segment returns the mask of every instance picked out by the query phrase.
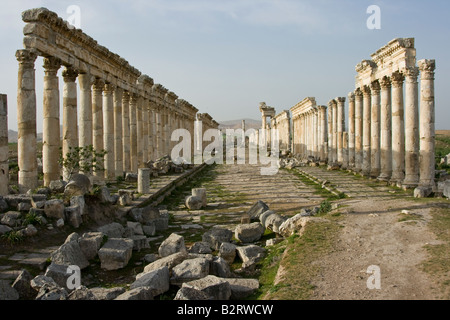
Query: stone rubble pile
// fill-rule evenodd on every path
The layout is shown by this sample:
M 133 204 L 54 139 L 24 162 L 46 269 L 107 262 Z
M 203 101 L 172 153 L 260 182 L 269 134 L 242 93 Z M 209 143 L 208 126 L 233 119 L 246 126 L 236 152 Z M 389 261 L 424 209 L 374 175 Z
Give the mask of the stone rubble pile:
M 194 165 L 187 163 L 181 159 L 177 159 L 174 162 L 169 155 L 165 156 L 157 159 L 155 161 L 151 160 L 146 163 L 147 168 L 151 169 L 151 174 L 153 177 L 157 177 L 160 175 L 164 175 L 170 173 L 183 173 L 185 170 L 192 169 Z

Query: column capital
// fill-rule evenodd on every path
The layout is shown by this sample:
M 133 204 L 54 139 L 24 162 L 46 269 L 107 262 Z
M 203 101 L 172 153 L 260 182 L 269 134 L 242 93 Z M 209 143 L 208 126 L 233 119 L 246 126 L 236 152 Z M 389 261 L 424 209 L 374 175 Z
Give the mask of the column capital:
M 372 82 L 370 86 L 371 90 L 372 90 L 372 94 L 376 95 L 380 93 L 381 88 L 380 83 L 378 80 L 376 80 Z
M 105 85 L 105 83 L 102 79 L 98 78 L 96 78 L 93 83 L 93 90 L 101 93 L 102 92 Z
M 130 101 L 130 93 L 128 91 L 124 91 L 122 97 L 123 104 L 124 103 L 129 103 Z
M 391 78 L 393 87 L 396 88 L 402 87 L 403 83 L 405 79 L 404 75 L 401 72 L 397 71 L 393 73 Z
M 369 85 L 364 85 L 362 89 L 362 92 L 364 96 L 372 95 L 371 94 L 371 89 Z
M 105 83 L 103 90 L 103 91 L 106 95 L 111 94 L 113 94 L 116 87 L 116 86 L 112 85 L 114 84 L 109 83 Z
M 355 91 L 354 95 L 356 96 L 354 97 L 362 97 L 363 95 L 363 91 L 362 93 L 361 88 L 357 88 Z
M 419 68 L 417 67 L 408 67 L 404 70 L 405 74 L 405 77 L 407 81 L 412 82 L 417 82 L 417 78 L 419 74 Z
M 332 108 L 336 106 L 337 106 L 337 104 L 336 100 L 332 99 L 333 100 L 330 100 L 328 104 L 330 108 Z
M 434 58 L 433 60 L 424 59 L 418 61 L 419 70 L 421 71 L 421 79 L 428 80 L 434 80 L 435 62 Z
M 30 67 L 34 67 L 35 60 L 36 60 L 38 55 L 35 51 L 24 49 L 20 50 L 17 50 L 16 53 L 16 58 L 19 62 L 22 65 L 26 65 Z
M 348 95 L 349 102 L 354 102 L 355 100 L 355 96 L 354 92 L 350 92 Z
M 380 85 L 382 89 L 390 89 L 391 87 L 391 81 L 390 77 L 386 76 L 384 76 L 380 81 Z
M 75 82 L 78 75 L 79 74 L 77 70 L 71 67 L 67 67 L 63 70 L 62 74 L 64 81 L 64 82 L 68 83 L 71 82 Z
M 344 97 L 337 97 L 335 100 L 339 103 L 345 103 L 346 102 L 346 98 Z
M 47 74 L 52 74 L 56 75 L 57 72 L 60 68 L 62 64 L 61 60 L 59 58 L 51 57 L 45 57 L 43 61 L 44 61 L 43 67 L 44 67 L 46 75 Z

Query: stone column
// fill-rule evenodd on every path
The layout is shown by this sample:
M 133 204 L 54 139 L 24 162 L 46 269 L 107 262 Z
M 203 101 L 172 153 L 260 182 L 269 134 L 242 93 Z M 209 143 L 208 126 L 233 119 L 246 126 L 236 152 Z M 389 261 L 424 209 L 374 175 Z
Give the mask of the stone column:
M 113 105 L 114 111 L 114 142 L 115 164 L 115 176 L 123 176 L 124 171 L 123 154 L 123 89 L 117 87 L 114 91 L 114 107 Z
M 37 57 L 37 54 L 29 50 L 17 50 L 16 57 L 19 63 L 18 78 L 17 110 L 18 116 L 18 159 L 19 171 L 18 180 L 20 192 L 24 192 L 37 187 L 37 153 L 36 140 L 37 136 L 36 121 L 36 104 L 35 81 L 35 73 L 34 64 Z
M 161 112 L 161 108 L 158 104 L 157 106 L 156 112 L 155 116 L 156 124 L 156 158 L 160 158 L 162 155 L 162 149 L 161 151 L 162 145 L 162 125 Z
M 335 100 L 337 100 L 337 159 L 338 163 L 342 165 L 344 161 L 343 139 L 343 133 L 345 129 L 345 101 L 346 101 L 345 97 L 339 97 Z
M 322 145 L 321 152 L 321 160 L 323 161 L 327 161 L 328 155 L 328 146 L 327 140 L 328 142 L 327 125 L 327 118 L 326 114 L 327 110 L 326 106 L 321 106 L 321 110 L 320 108 L 321 114 L 321 141 Z
M 337 101 L 333 99 L 333 105 L 332 103 L 333 108 L 332 112 L 333 130 L 332 137 L 333 135 L 333 163 L 337 165 L 338 157 L 338 115 L 337 117 L 338 112 Z
M 139 96 L 138 98 L 137 107 L 137 112 L 136 116 L 137 120 L 137 150 L 138 168 L 142 168 L 143 166 L 143 156 L 144 152 L 143 147 L 143 138 L 144 134 L 143 129 L 143 98 Z
M 92 106 L 92 84 L 91 75 L 87 73 L 82 73 L 78 75 L 78 80 L 80 88 L 80 97 L 79 120 L 79 126 L 78 130 L 79 142 L 79 146 L 82 147 L 93 145 L 93 132 L 92 117 L 93 113 Z
M 142 161 L 142 166 L 145 167 L 147 162 L 148 162 L 149 150 L 149 122 L 148 124 L 149 118 L 149 103 L 147 99 L 146 98 L 143 102 L 142 113 L 142 126 L 143 130 L 142 137 L 143 150 Z
M 114 137 L 114 101 L 113 96 L 115 88 L 112 84 L 108 83 L 104 85 L 103 100 L 103 112 L 104 134 L 104 148 L 107 152 L 104 165 L 105 171 L 104 173 L 105 179 L 112 180 L 116 179 L 115 166 L 115 160 Z
M 419 117 L 418 94 L 418 85 L 417 78 L 420 70 L 416 67 L 412 67 L 405 70 L 405 178 L 402 185 L 402 189 L 412 189 L 417 187 L 419 183 L 419 149 L 420 145 L 419 128 Z
M 389 184 L 400 186 L 404 179 L 405 157 L 405 147 L 404 116 L 403 87 L 404 75 L 397 71 L 392 74 L 392 176 Z
M 95 150 L 99 151 L 104 150 L 103 131 L 103 95 L 102 97 L 104 86 L 105 84 L 103 80 L 97 78 L 94 82 L 93 87 L 93 101 L 92 105 L 93 111 L 93 145 Z M 95 171 L 93 175 L 100 179 L 104 178 L 104 171 Z M 103 167 L 104 169 L 104 162 Z
M 130 154 L 131 172 L 136 173 L 138 170 L 138 145 L 137 122 L 137 109 L 138 97 L 134 94 L 132 94 L 130 100 L 129 106 L 130 124 Z
M 61 172 L 60 174 L 59 158 L 61 142 L 60 141 L 60 106 L 59 83 L 57 73 L 61 65 L 61 61 L 56 58 L 50 57 L 44 59 L 44 81 L 43 104 L 43 148 L 42 146 L 43 162 L 44 186 L 49 186 L 51 181 L 60 179 Z
M 63 97 L 63 152 L 64 158 L 69 153 L 74 151 L 74 149 L 78 147 L 78 132 L 77 99 L 77 86 L 75 81 L 78 76 L 78 71 L 70 67 L 66 67 L 62 74 L 64 80 Z M 66 182 L 70 179 L 70 173 L 63 169 L 63 177 Z
M 436 185 L 434 179 L 435 173 L 435 106 L 434 83 L 435 60 L 427 60 L 426 59 L 418 61 L 418 65 L 421 72 L 420 87 L 421 85 L 420 112 L 420 181 L 419 185 L 422 187 L 432 188 Z
M 317 129 L 318 127 L 317 110 L 316 110 L 312 111 L 312 154 L 315 160 L 318 158 L 318 146 L 317 148 L 318 142 L 318 133 Z
M 155 145 L 155 134 L 154 130 L 155 128 L 154 109 L 153 102 L 149 100 L 149 111 L 148 115 L 149 115 L 148 129 L 149 137 L 148 136 L 149 144 L 149 149 L 148 160 L 155 160 L 155 149 L 154 151 Z
M 379 176 L 381 172 L 380 157 L 380 101 L 380 92 L 381 88 L 378 80 L 371 83 L 371 88 L 372 96 L 371 100 L 372 104 L 371 109 L 371 166 L 370 177 L 375 178 Z
M 345 170 L 347 169 L 349 165 L 348 159 L 348 132 L 343 132 L 343 145 L 342 149 L 343 157 L 343 163 L 341 168 Z
M 392 173 L 392 134 L 391 121 L 392 123 L 391 114 L 391 83 L 390 78 L 385 76 L 380 82 L 381 90 L 380 122 L 380 164 L 381 172 L 378 178 L 379 181 L 389 181 Z
M 127 173 L 131 171 L 130 150 L 130 120 L 129 116 L 130 112 L 130 95 L 127 91 L 123 93 L 122 102 L 122 110 L 123 114 L 122 121 L 122 128 L 123 144 L 122 142 L 123 150 L 123 172 Z
M 149 194 L 150 192 L 150 173 L 152 171 L 148 168 L 139 168 L 138 171 L 138 193 L 143 194 Z
M 349 104 L 349 112 L 348 145 L 348 168 L 350 169 L 354 169 L 355 167 L 355 96 L 353 92 L 352 92 L 348 94 Z
M 363 95 L 362 91 L 358 88 L 355 92 L 355 169 L 354 169 L 356 173 L 360 173 L 362 169 L 363 157 L 363 117 Z
M 328 163 L 329 165 L 333 163 L 333 115 L 333 107 L 331 102 L 329 102 L 328 109 L 327 121 L 328 123 Z
M 368 177 L 370 176 L 371 166 L 371 92 L 370 87 L 364 85 L 363 90 L 363 153 L 362 176 Z
M 7 115 L 8 111 L 7 102 L 7 96 L 3 94 L 0 94 L 0 196 L 4 196 L 9 194 L 9 167 L 8 160 L 9 156 L 8 137 L 8 119 Z

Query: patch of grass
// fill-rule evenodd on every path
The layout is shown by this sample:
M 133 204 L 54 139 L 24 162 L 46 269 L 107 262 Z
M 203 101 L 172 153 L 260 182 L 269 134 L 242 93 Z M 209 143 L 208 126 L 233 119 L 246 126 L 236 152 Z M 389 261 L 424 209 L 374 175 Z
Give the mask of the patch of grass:
M 432 220 L 429 224 L 430 229 L 434 232 L 438 240 L 442 241 L 442 244 L 434 245 L 426 245 L 425 247 L 428 253 L 428 259 L 422 263 L 422 270 L 430 274 L 438 280 L 442 294 L 442 298 L 447 300 L 450 299 L 450 208 L 440 208 L 432 211 Z
M 267 256 L 261 264 L 261 274 L 259 278 L 261 286 L 256 295 L 252 297 L 253 299 L 278 300 L 308 300 L 311 296 L 315 288 L 312 282 L 319 272 L 320 268 L 317 262 L 332 249 L 334 243 L 340 229 L 339 225 L 333 221 L 310 224 L 306 227 L 304 233 L 300 236 L 295 234 L 282 242 L 270 248 Z M 283 275 L 281 280 L 276 285 L 274 282 L 279 268 L 283 268 Z
M 1 239 L 5 240 L 7 242 L 12 246 L 16 244 L 21 243 L 24 239 L 24 238 L 23 234 L 19 231 L 15 231 L 13 230 L 1 236 Z
M 341 199 L 346 197 L 345 194 L 341 193 L 338 195 L 336 195 L 324 188 L 322 188 L 322 185 L 313 181 L 312 181 L 302 174 L 296 170 L 292 169 L 283 169 L 281 170 L 285 170 L 294 175 L 302 181 L 305 185 L 314 189 L 314 194 L 318 195 L 324 198 L 329 201 L 331 201 Z

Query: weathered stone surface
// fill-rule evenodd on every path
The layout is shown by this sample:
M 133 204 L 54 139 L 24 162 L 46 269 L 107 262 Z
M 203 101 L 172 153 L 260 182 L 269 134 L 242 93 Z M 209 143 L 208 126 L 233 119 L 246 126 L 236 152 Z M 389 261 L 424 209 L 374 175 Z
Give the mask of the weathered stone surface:
M 67 237 L 64 243 L 68 243 L 72 241 L 78 241 L 80 239 L 80 235 L 78 233 L 74 232 L 72 233 L 68 236 Z
M 184 238 L 178 234 L 172 233 L 169 237 L 162 242 L 158 250 L 159 255 L 162 257 L 166 257 L 178 252 L 188 253 L 185 244 Z
M 192 245 L 193 246 L 189 249 L 189 253 L 208 254 L 212 253 L 209 243 L 205 242 L 197 242 Z
M 51 254 L 51 259 L 53 263 L 61 265 L 75 265 L 82 269 L 86 268 L 89 264 L 88 260 L 87 260 L 82 251 L 77 241 L 71 241 L 66 243 L 61 246 Z
M 107 270 L 117 270 L 125 267 L 128 263 L 132 255 L 133 246 L 134 246 L 133 240 L 129 239 L 110 238 L 104 246 L 100 249 L 98 253 L 101 263 L 101 268 Z
M 248 268 L 252 268 L 255 264 L 262 260 L 264 256 L 266 251 L 264 248 L 254 245 L 250 245 L 242 247 L 237 247 L 237 251 L 238 255 L 243 262 L 242 267 L 244 269 Z
M 125 181 L 128 182 L 137 182 L 138 180 L 138 174 L 132 173 L 126 173 L 125 177 Z
M 443 190 L 443 195 L 449 199 L 450 199 L 450 180 L 447 180 L 445 183 Z
M 191 281 L 196 279 L 200 279 L 206 277 L 209 273 L 209 269 L 210 265 L 208 260 L 204 258 L 197 258 L 193 259 L 189 259 L 185 260 L 181 263 L 172 269 L 172 276 L 170 279 L 170 283 L 176 285 L 181 285 L 182 283 Z
M 156 233 L 156 228 L 154 224 L 152 225 L 146 225 L 142 226 L 143 231 L 144 235 L 149 236 L 150 236 L 150 237 L 155 235 Z
M 130 239 L 133 240 L 133 250 L 136 251 L 141 251 L 141 250 L 146 248 L 150 248 L 150 246 L 149 241 L 147 237 L 143 235 L 133 235 L 135 236 L 131 236 Z
M 68 294 L 65 288 L 61 288 L 60 286 L 56 285 L 48 284 L 44 284 L 39 290 L 37 297 L 36 295 L 36 300 L 46 300 L 50 301 L 61 300 L 67 300 Z
M 31 274 L 26 270 L 22 270 L 21 272 L 12 285 L 12 289 L 13 288 L 18 292 L 19 296 L 20 299 L 25 300 L 34 300 L 37 294 L 37 292 L 32 288 L 30 283 L 33 278 Z
M 278 233 L 279 233 L 279 229 L 281 225 L 287 220 L 277 214 L 273 214 L 275 215 L 271 215 L 266 218 L 264 227 L 272 230 L 273 232 Z
M 37 235 L 38 231 L 36 227 L 34 225 L 30 224 L 24 229 L 23 230 L 23 234 L 28 237 L 31 237 Z
M 68 295 L 67 300 L 81 300 L 79 301 L 88 300 L 97 300 L 95 295 L 93 294 L 91 290 L 84 286 L 81 286 L 73 291 Z
M 52 193 L 63 193 L 65 188 L 67 184 L 68 183 L 62 180 L 53 180 L 55 181 L 51 181 L 49 185 L 49 189 L 50 189 Z
M 185 203 L 186 207 L 190 210 L 200 210 L 203 206 L 203 202 L 202 198 L 195 196 L 188 196 L 186 199 Z
M 171 270 L 172 270 L 172 268 L 184 261 L 187 257 L 187 253 L 183 252 L 179 252 L 169 256 L 159 259 L 149 264 L 144 268 L 144 272 L 149 272 L 160 268 L 166 266 Z
M 117 287 L 115 288 L 94 288 L 90 289 L 96 300 L 113 300 L 115 299 L 126 291 L 125 288 L 121 287 Z
M 165 266 L 158 269 L 145 273 L 141 273 L 136 276 L 136 281 L 131 284 L 130 288 L 133 289 L 140 287 L 145 287 L 152 288 L 154 296 L 162 294 L 168 291 L 170 287 L 169 278 L 170 276 L 168 267 Z
M 290 218 L 283 223 L 279 228 L 279 234 L 282 236 L 287 238 L 297 232 L 301 232 L 302 228 L 306 228 L 304 227 L 309 223 L 315 223 L 326 222 L 326 220 L 322 218 L 312 217 L 304 217 L 300 215 L 302 214 L 298 214 L 293 217 Z
M 222 243 L 219 249 L 219 257 L 223 258 L 230 266 L 234 261 L 236 256 L 236 245 L 235 245 L 231 243 Z
M 203 292 L 207 295 L 213 300 L 228 300 L 231 296 L 231 287 L 229 283 L 225 280 L 212 275 L 209 275 L 204 278 L 198 280 L 194 280 L 186 283 L 183 283 L 182 288 L 192 288 Z
M 72 206 L 64 208 L 65 218 L 68 224 L 69 225 L 75 228 L 79 228 L 82 223 L 81 210 L 80 206 Z
M 48 218 L 63 219 L 65 218 L 64 214 L 64 210 L 65 208 L 63 200 L 59 199 L 56 199 L 52 200 L 46 201 L 44 208 L 45 214 Z
M 63 287 L 63 288 L 67 286 L 67 280 L 72 274 L 67 272 L 68 270 L 69 265 L 62 265 L 52 262 L 47 268 L 45 274 L 44 274 L 46 277 L 51 278 L 56 282 L 58 286 Z
M 98 228 L 97 229 L 98 232 L 101 232 L 108 236 L 110 238 L 121 238 L 123 234 L 124 230 L 124 228 L 121 224 L 114 222 L 115 223 L 108 224 Z
M 84 233 L 81 238 L 78 239 L 78 241 L 80 248 L 87 260 L 91 260 L 95 258 L 97 255 L 102 243 L 105 238 L 105 234 L 104 234 L 100 232 L 87 232 L 89 233 Z
M 0 225 L 0 236 L 5 234 L 11 232 L 13 229 L 8 226 L 4 225 Z
M 224 280 L 228 282 L 230 285 L 231 291 L 231 295 L 230 299 L 233 300 L 241 300 L 246 298 L 250 296 L 254 293 L 259 289 L 259 281 L 256 279 L 231 278 L 225 278 Z
M 270 209 L 269 208 L 263 201 L 260 200 L 256 202 L 248 212 L 248 214 L 252 220 L 259 220 L 259 216 L 263 213 Z
M 70 206 L 79 206 L 81 215 L 85 215 L 86 213 L 86 204 L 84 196 L 75 196 L 70 199 Z
M 139 222 L 135 222 L 127 221 L 127 227 L 131 229 L 134 235 L 144 235 L 144 232 L 142 226 Z
M 235 230 L 235 238 L 239 240 L 244 243 L 249 243 L 257 241 L 261 238 L 265 231 L 265 228 L 258 222 L 254 222 L 256 223 L 238 225 Z
M 57 228 L 62 228 L 65 224 L 64 220 L 65 219 L 61 218 L 57 220 L 56 225 Z
M 209 243 L 211 248 L 215 250 L 219 249 L 221 244 L 225 242 L 231 242 L 232 237 L 234 233 L 230 230 L 225 228 L 218 227 L 214 227 L 202 235 L 202 241 L 205 242 Z
M 0 301 L 9 301 L 18 300 L 19 298 L 19 294 L 16 289 L 12 288 L 8 281 L 6 280 L 0 280 Z
M 17 209 L 18 211 L 23 212 L 28 212 L 31 208 L 32 207 L 30 203 L 22 202 L 18 204 Z
M 56 282 L 51 278 L 43 275 L 39 275 L 37 276 L 31 280 L 30 284 L 31 286 L 36 292 L 40 290 L 44 285 L 57 286 Z
M 432 187 L 418 187 L 414 189 L 414 197 L 417 198 L 425 198 L 429 197 L 432 193 L 433 191 Z
M 86 175 L 80 174 L 74 174 L 71 179 L 65 187 L 64 191 L 64 195 L 68 198 L 74 197 L 77 196 L 83 196 L 88 193 L 89 193 L 91 188 L 91 184 L 90 179 Z
M 259 220 L 264 227 L 267 228 L 266 225 L 266 221 L 269 216 L 277 214 L 275 212 L 271 210 L 268 210 L 266 211 L 259 216 Z
M 14 194 L 9 194 L 11 195 L 7 195 L 3 196 L 3 200 L 5 200 L 9 207 L 17 209 L 19 203 L 25 202 L 26 203 L 30 203 L 31 205 L 31 197 L 21 194 L 16 195 Z
M 156 208 L 149 206 L 142 208 L 133 208 L 129 213 L 130 218 L 134 221 L 146 225 L 150 223 L 159 218 L 160 218 L 160 211 Z
M 210 296 L 204 292 L 193 288 L 187 287 L 183 287 L 178 290 L 174 300 L 190 300 L 194 301 L 205 300 L 211 300 Z
M 223 258 L 219 257 L 214 257 L 212 261 L 210 263 L 210 274 L 213 275 L 223 278 L 232 277 L 232 272 L 231 272 L 229 264 Z
M 20 212 L 12 211 L 5 213 L 2 218 L 1 221 L 2 224 L 11 227 L 15 227 L 19 225 L 20 225 L 22 216 Z
M 200 198 L 202 201 L 202 207 L 206 207 L 207 205 L 207 196 L 206 189 L 204 188 L 195 188 L 193 189 L 192 190 L 192 196 Z
M 0 213 L 6 211 L 8 209 L 8 205 L 6 201 L 4 200 L 2 196 L 0 196 Z
M 113 300 L 124 300 L 128 301 L 137 300 L 141 301 L 146 300 L 153 300 L 154 298 L 154 289 L 149 287 L 139 287 L 134 289 L 133 289 L 126 292 L 120 295 L 116 298 Z

